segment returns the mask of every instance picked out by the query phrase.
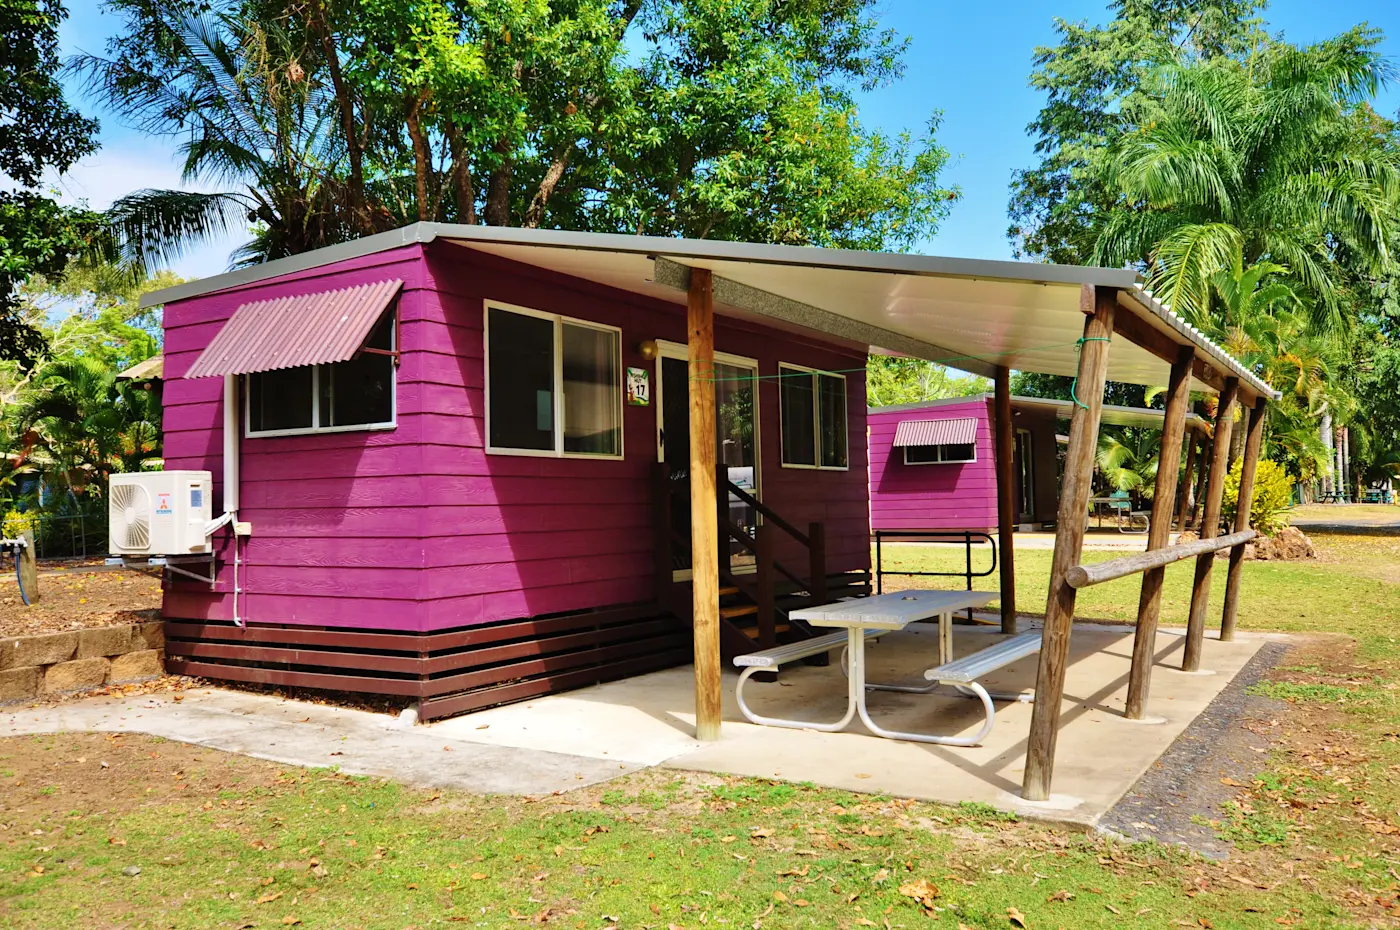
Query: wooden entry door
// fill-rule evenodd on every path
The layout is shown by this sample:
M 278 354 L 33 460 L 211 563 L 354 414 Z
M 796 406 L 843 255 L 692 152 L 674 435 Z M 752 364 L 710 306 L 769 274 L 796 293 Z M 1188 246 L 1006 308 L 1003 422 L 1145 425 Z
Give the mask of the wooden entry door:
M 1033 436 L 1029 430 L 1017 429 L 1015 439 L 1015 452 L 1017 472 L 1019 516 L 1019 522 L 1026 523 L 1035 522 L 1035 469 Z
M 714 382 L 706 387 L 716 392 L 716 460 L 723 476 L 755 498 L 762 498 L 758 449 L 758 399 L 757 362 L 751 359 L 716 352 Z M 657 458 L 666 465 L 673 527 L 681 539 L 690 540 L 689 427 L 689 391 L 691 387 L 686 346 L 658 341 Z M 730 492 L 726 514 L 731 523 L 753 536 L 757 518 L 754 508 Z M 730 572 L 753 571 L 754 560 L 750 551 L 731 539 L 727 548 Z M 684 578 L 691 568 L 688 549 L 673 552 L 673 569 Z

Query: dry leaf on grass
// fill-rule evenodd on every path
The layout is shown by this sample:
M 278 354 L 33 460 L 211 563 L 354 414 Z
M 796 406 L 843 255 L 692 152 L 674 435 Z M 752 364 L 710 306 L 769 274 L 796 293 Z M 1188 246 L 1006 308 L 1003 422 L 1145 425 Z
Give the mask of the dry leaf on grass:
M 1024 928 L 1027 926 L 1025 917 L 1016 907 L 1008 907 L 1006 910 L 1009 922 L 1014 926 Z
M 925 879 L 919 879 L 901 884 L 898 891 L 901 895 L 912 898 L 925 908 L 932 910 L 934 899 L 938 897 L 940 892 L 937 887 Z

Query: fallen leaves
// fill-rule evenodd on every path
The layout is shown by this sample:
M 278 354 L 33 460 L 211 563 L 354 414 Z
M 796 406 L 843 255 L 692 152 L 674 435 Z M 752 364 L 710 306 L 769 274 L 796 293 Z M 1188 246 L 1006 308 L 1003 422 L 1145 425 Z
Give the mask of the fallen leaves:
M 934 901 L 940 894 L 939 889 L 926 879 L 918 879 L 901 884 L 898 889 L 899 894 L 913 899 L 924 908 L 931 911 L 934 906 Z
M 1014 907 L 1007 907 L 1006 911 L 1009 922 L 1016 927 L 1024 928 L 1027 926 L 1026 919 L 1023 913 Z

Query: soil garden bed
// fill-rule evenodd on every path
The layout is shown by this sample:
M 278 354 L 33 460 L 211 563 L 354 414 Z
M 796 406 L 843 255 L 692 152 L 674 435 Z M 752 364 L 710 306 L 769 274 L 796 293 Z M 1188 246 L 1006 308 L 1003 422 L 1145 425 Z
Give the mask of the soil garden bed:
M 160 609 L 161 589 L 159 578 L 125 570 L 107 570 L 99 564 L 39 563 L 40 596 L 37 603 L 27 606 L 22 602 L 11 563 L 6 562 L 6 571 L 0 572 L 0 638 L 70 631 L 148 620 L 147 612 Z

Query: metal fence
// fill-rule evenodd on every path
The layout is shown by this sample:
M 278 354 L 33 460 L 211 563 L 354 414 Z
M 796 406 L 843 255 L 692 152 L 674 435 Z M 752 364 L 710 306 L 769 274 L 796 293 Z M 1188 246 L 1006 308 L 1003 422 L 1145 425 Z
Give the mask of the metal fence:
M 107 547 L 107 532 L 106 521 L 89 514 L 79 512 L 75 514 L 40 514 L 35 519 L 35 556 L 40 559 L 85 559 L 92 555 L 105 555 Z

